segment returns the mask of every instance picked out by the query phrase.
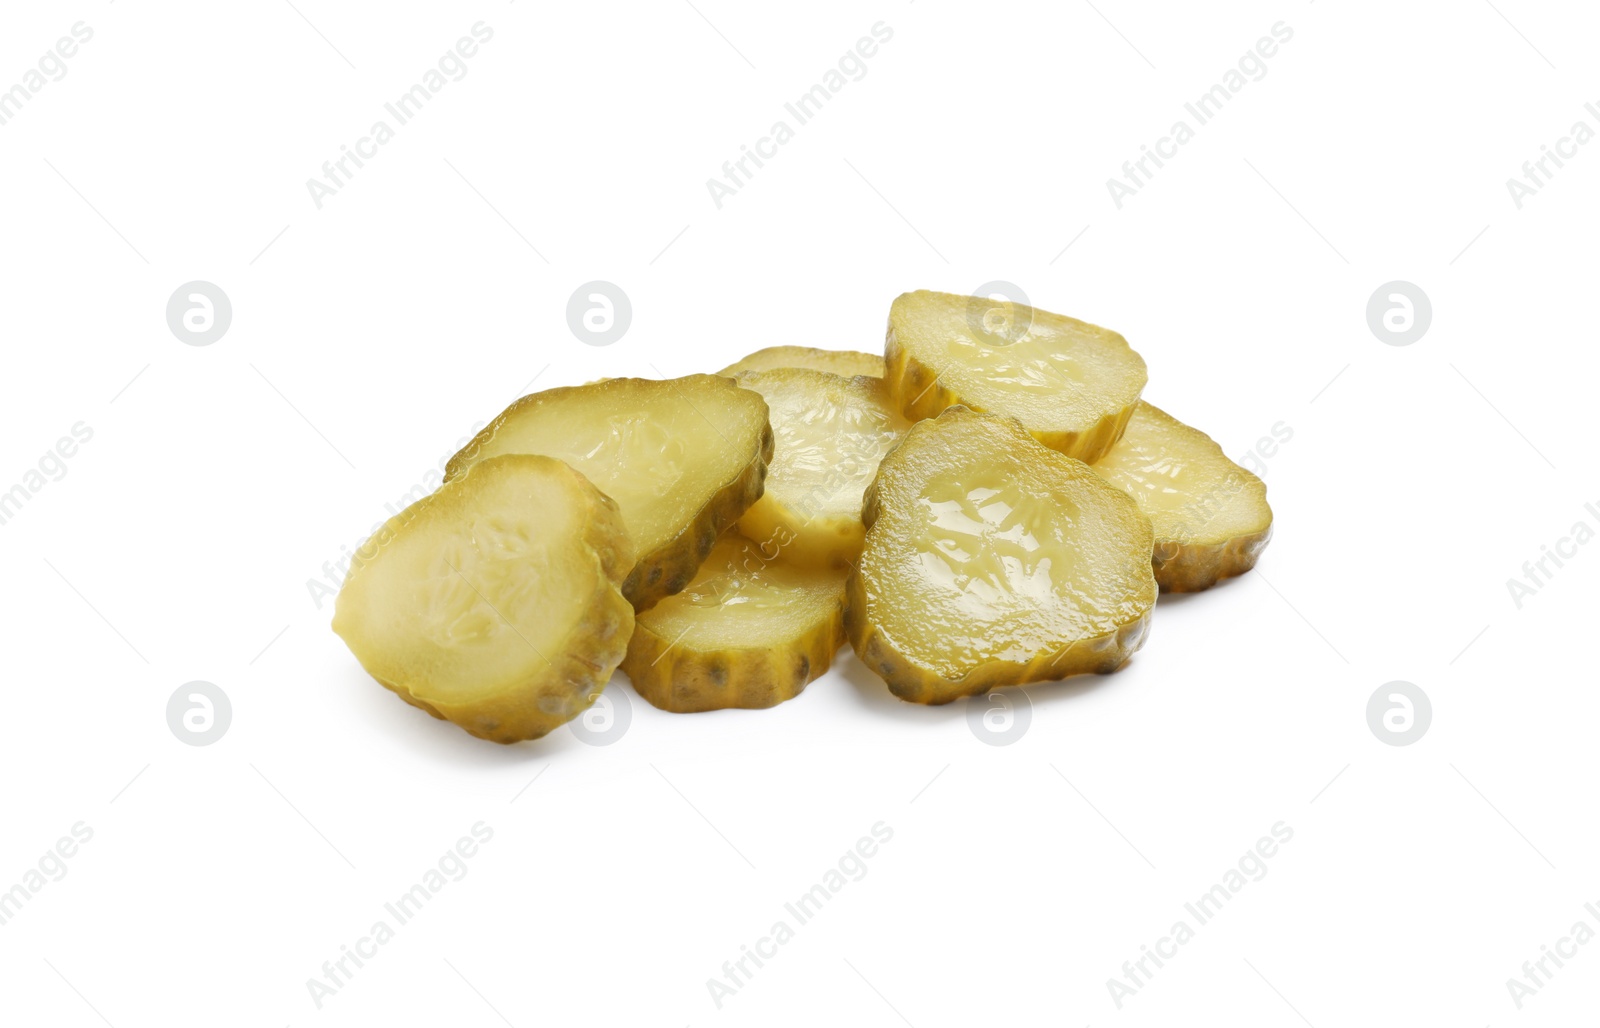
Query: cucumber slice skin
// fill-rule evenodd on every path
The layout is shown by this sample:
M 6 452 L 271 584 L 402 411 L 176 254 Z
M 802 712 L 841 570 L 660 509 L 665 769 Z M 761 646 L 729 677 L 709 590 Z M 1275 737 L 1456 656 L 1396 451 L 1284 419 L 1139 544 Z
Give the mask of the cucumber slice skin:
M 985 405 L 944 382 L 941 372 L 915 357 L 897 333 L 896 318 L 900 306 L 930 296 L 950 296 L 920 291 L 900 295 L 891 308 L 885 338 L 885 379 L 894 395 L 899 396 L 905 418 L 915 421 L 933 418 L 949 407 L 960 405 L 974 411 L 1016 416 L 998 405 Z M 1029 308 L 1030 317 L 1069 322 L 1105 336 L 1110 343 L 1127 351 L 1129 373 L 1138 380 L 1138 387 L 1132 390 L 1125 404 L 1115 407 L 1092 423 L 1067 429 L 1046 428 L 1030 424 L 1027 418 L 1018 419 L 1035 439 L 1054 450 L 1091 464 L 1105 454 L 1121 437 L 1133 415 L 1138 397 L 1148 377 L 1143 360 L 1119 334 L 1041 309 Z
M 1220 546 L 1171 542 L 1157 542 L 1153 554 L 1153 566 L 1158 584 L 1163 592 L 1183 593 L 1204 591 L 1229 578 L 1245 574 L 1254 568 L 1273 535 L 1269 527 L 1261 532 L 1235 538 Z
M 1033 683 L 1058 680 L 1082 673 L 1110 674 L 1120 670 L 1147 641 L 1152 616 L 1148 613 L 1112 634 L 1078 643 L 1056 653 L 1043 655 L 1029 662 L 989 662 L 957 679 L 947 679 L 923 667 L 895 647 L 893 643 L 871 626 L 859 621 L 849 623 L 849 640 L 862 663 L 884 680 L 892 694 L 903 701 L 927 705 L 943 705 L 971 696 L 984 695 L 998 688 L 1025 686 Z M 857 609 L 866 603 L 865 589 L 857 576 L 852 576 L 848 584 L 847 610 Z
M 686 650 L 644 625 L 636 625 L 621 667 L 640 696 L 661 710 L 678 713 L 692 713 L 726 709 L 767 709 L 794 698 L 829 669 L 836 653 L 845 643 L 844 619 L 845 597 L 842 587 L 835 613 L 787 646 L 719 651 L 713 654 Z
M 1249 572 L 1255 565 L 1272 537 L 1273 513 L 1266 499 L 1266 487 L 1259 477 L 1232 461 L 1210 436 L 1142 399 L 1128 431 L 1118 444 L 1149 446 L 1144 440 L 1162 436 L 1178 436 L 1186 453 L 1173 455 L 1201 459 L 1214 466 L 1220 478 L 1196 499 L 1203 511 L 1207 503 L 1220 504 L 1240 493 L 1253 497 L 1260 508 L 1254 523 L 1261 527 L 1229 536 L 1196 532 L 1187 523 L 1172 525 L 1159 511 L 1147 510 L 1156 531 L 1152 561 L 1157 582 L 1163 592 L 1185 593 L 1203 591 L 1224 580 Z M 1144 507 L 1142 494 L 1120 463 L 1122 453 L 1116 445 L 1094 467 L 1106 480 L 1128 492 Z
M 636 613 L 644 612 L 661 600 L 686 588 L 722 533 L 733 525 L 763 494 L 768 465 L 774 450 L 774 437 L 769 424 L 764 430 L 757 458 L 747 463 L 740 474 L 718 491 L 696 518 L 667 543 L 639 559 L 623 583 L 622 591 L 632 604 Z
M 726 709 L 765 709 L 797 697 L 809 683 L 827 671 L 844 641 L 845 573 L 796 564 L 769 548 L 731 532 L 723 536 L 688 593 L 667 599 L 658 609 L 639 616 L 621 668 L 641 696 L 660 709 L 679 714 Z M 754 574 L 737 576 L 736 590 L 753 589 L 759 610 L 763 593 L 782 612 L 764 624 L 752 614 L 742 618 L 735 612 L 749 607 L 723 605 L 721 582 L 734 566 Z M 718 596 L 717 601 L 699 607 L 700 600 Z

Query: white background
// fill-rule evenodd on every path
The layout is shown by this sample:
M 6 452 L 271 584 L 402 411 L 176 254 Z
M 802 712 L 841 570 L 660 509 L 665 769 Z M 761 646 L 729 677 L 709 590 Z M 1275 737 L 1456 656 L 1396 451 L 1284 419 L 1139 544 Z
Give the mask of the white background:
M 80 19 L 95 36 L 0 132 L 5 378 L 0 490 L 11 488 L 79 420 L 95 436 L 0 532 L 7 668 L 0 890 L 17 883 L 76 821 L 94 836 L 0 933 L 0 1019 L 9 1024 L 912 1025 L 1570 1025 L 1596 1008 L 1600 945 L 1587 945 L 1518 1011 L 1505 983 L 1600 901 L 1592 649 L 1600 545 L 1588 545 L 1518 610 L 1505 584 L 1600 502 L 1593 450 L 1595 221 L 1600 145 L 1590 144 L 1519 210 L 1504 184 L 1600 100 L 1595 11 L 1541 0 L 1450 3 L 1059 3 L 567 4 L 101 3 L 7 5 L 0 34 L 0 89 L 18 81 Z M 706 371 L 771 343 L 877 349 L 892 296 L 915 287 L 965 292 L 995 278 L 1018 283 L 1035 303 L 1121 330 L 1150 363 L 1148 397 L 1242 455 L 1281 421 L 1294 433 L 1266 466 L 1277 531 L 1256 575 L 1158 607 L 1148 644 L 1119 675 L 1031 688 L 1032 724 L 1014 745 L 988 746 L 969 730 L 965 708 L 902 705 L 847 652 L 797 700 L 771 711 L 669 716 L 633 697 L 627 735 L 593 748 L 564 728 L 541 742 L 498 748 L 405 706 L 362 674 L 307 586 L 521 387 Z M 1281 20 L 1295 33 L 1253 81 L 1120 211 L 1104 185 Z M 495 38 L 320 211 L 305 187 L 480 19 Z M 468 867 L 319 1010 L 306 986 L 479 820 L 495 832 Z M 705 187 L 881 19 L 894 39 L 720 211 Z M 1280 820 L 1294 839 L 1121 1010 L 1106 986 Z M 719 1010 L 706 987 L 879 820 L 894 839 Z M 593 278 L 625 288 L 635 319 L 615 346 L 583 346 L 565 323 L 568 295 Z M 212 746 L 185 746 L 167 727 L 168 696 L 190 680 L 213 681 L 232 699 L 232 728 Z M 1387 746 L 1367 727 L 1367 698 L 1392 679 L 1414 682 L 1432 698 L 1433 725 L 1419 743 Z M 214 346 L 184 346 L 165 324 L 167 297 L 195 278 L 227 291 L 234 323 Z M 1426 290 L 1434 320 L 1414 346 L 1386 346 L 1366 325 L 1368 296 L 1396 278 Z

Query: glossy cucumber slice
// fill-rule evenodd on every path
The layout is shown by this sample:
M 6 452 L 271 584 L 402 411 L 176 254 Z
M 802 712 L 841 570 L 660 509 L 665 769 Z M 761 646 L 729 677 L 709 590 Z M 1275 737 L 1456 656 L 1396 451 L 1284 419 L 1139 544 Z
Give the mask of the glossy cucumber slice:
M 865 502 L 866 540 L 862 561 L 848 582 L 847 626 L 856 654 L 904 700 L 939 704 L 992 689 L 1086 672 L 1116 671 L 1144 641 L 1157 591 L 1150 563 L 1153 529 L 1128 495 L 1106 483 L 1085 464 L 1038 444 L 1015 420 L 958 406 L 914 426 L 899 447 L 885 457 Z

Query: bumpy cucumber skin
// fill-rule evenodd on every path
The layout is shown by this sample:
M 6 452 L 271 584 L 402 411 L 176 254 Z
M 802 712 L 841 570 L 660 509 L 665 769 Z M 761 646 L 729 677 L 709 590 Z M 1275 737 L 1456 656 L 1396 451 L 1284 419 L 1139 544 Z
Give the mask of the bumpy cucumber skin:
M 1029 662 L 987 661 L 953 680 L 919 663 L 898 649 L 893 640 L 868 618 L 868 597 L 860 565 L 846 579 L 846 630 L 851 645 L 861 662 L 885 681 L 892 693 L 902 700 L 929 705 L 943 705 L 968 696 L 983 695 L 998 688 L 1055 680 L 1082 673 L 1108 674 L 1119 670 L 1147 640 L 1159 584 L 1150 579 L 1150 603 L 1141 616 L 1099 636 L 1078 640 L 1055 654 L 1042 654 Z M 895 455 L 892 450 L 880 465 L 879 475 L 865 491 L 862 518 L 869 536 L 880 511 L 880 490 L 883 468 Z M 1142 512 L 1138 516 L 1144 523 L 1146 544 L 1154 548 L 1153 530 Z M 1114 491 L 1131 505 L 1135 502 L 1119 490 Z M 958 411 L 974 410 L 964 405 L 952 405 Z
M 958 679 L 948 679 L 903 654 L 878 627 L 869 623 L 864 614 L 867 602 L 862 574 L 855 572 L 847 583 L 847 630 L 852 647 L 863 664 L 886 681 L 891 692 L 904 701 L 938 706 L 966 697 L 986 694 L 995 689 L 1056 680 L 1083 673 L 1108 674 L 1119 670 L 1144 643 L 1147 638 L 1153 610 L 1105 635 L 1078 641 L 1056 654 L 1042 654 L 1030 662 L 990 661 L 977 666 Z
M 702 652 L 677 644 L 641 623 L 636 626 L 621 667 L 641 697 L 660 709 L 681 714 L 726 709 L 766 709 L 798 696 L 806 686 L 829 669 L 835 654 L 845 644 L 843 588 L 835 608 L 806 633 L 786 646 Z
M 1272 537 L 1272 510 L 1266 500 L 1266 488 L 1258 476 L 1228 460 L 1237 476 L 1238 488 L 1257 490 L 1266 515 L 1265 525 L 1258 531 L 1223 539 L 1204 540 L 1163 538 L 1158 529 L 1153 548 L 1152 564 L 1157 583 L 1161 591 L 1178 593 L 1203 591 L 1228 578 L 1246 573 L 1254 567 Z M 1167 420 L 1200 438 L 1220 458 L 1227 460 L 1223 448 L 1207 434 L 1183 422 L 1147 401 L 1142 400 L 1134 406 L 1146 408 L 1153 417 Z M 1111 484 L 1122 487 L 1116 476 L 1103 474 Z M 1236 477 L 1230 477 L 1224 487 L 1234 482 Z
M 576 717 L 596 701 L 626 653 L 634 622 L 634 610 L 619 588 L 635 559 L 617 505 L 569 465 L 545 457 L 558 465 L 578 483 L 589 504 L 581 519 L 584 543 L 591 549 L 602 573 L 595 589 L 583 600 L 583 612 L 566 643 L 532 679 L 492 699 L 450 704 L 422 698 L 427 683 L 389 681 L 366 668 L 373 678 L 408 703 L 442 720 L 448 720 L 474 736 L 505 745 L 538 738 Z M 423 500 L 402 512 L 384 529 L 386 540 L 403 528 Z
M 962 397 L 939 381 L 939 374 L 914 358 L 898 341 L 891 321 L 886 332 L 885 353 L 886 366 L 885 379 L 893 396 L 898 398 L 902 412 L 907 419 L 917 421 L 935 417 L 949 407 L 961 405 L 975 411 L 987 410 Z M 1028 428 L 1029 433 L 1044 445 L 1089 464 L 1094 463 L 1122 438 L 1137 405 L 1137 400 L 1124 408 L 1106 415 L 1092 426 L 1080 431 L 1045 431 Z
M 740 474 L 720 490 L 679 534 L 650 553 L 642 555 L 623 583 L 622 590 L 632 603 L 636 612 L 644 612 L 664 598 L 681 591 L 692 581 L 719 536 L 732 525 L 763 495 L 768 466 L 774 451 L 774 434 L 768 422 L 763 428 L 759 454 L 745 465 Z
M 1225 579 L 1246 573 L 1254 567 L 1271 538 L 1271 525 L 1259 532 L 1230 539 L 1220 544 L 1157 542 L 1153 551 L 1153 570 L 1161 591 L 1178 593 L 1203 591 Z

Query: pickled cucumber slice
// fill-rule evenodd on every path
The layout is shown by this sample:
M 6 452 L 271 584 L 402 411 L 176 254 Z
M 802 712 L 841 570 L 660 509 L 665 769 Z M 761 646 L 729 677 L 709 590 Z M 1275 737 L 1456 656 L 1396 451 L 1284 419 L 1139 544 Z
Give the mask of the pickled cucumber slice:
M 1153 529 L 1129 496 L 1105 482 L 1086 465 L 1039 444 L 1014 420 L 957 406 L 912 427 L 902 443 L 883 459 L 862 511 L 868 528 L 862 560 L 848 582 L 847 629 L 856 654 L 903 700 L 936 704 L 1010 685 L 1118 669 L 1144 641 L 1157 591 L 1150 563 Z
M 404 700 L 479 737 L 502 743 L 538 738 L 578 715 L 597 698 L 626 651 L 635 615 L 619 586 L 635 559 L 617 506 L 570 466 L 548 456 L 508 455 L 482 461 L 390 519 L 357 555 L 336 602 L 333 626 L 368 673 Z
M 792 698 L 830 667 L 833 656 L 843 643 L 844 573 L 796 566 L 779 555 L 777 546 L 757 544 L 730 532 L 719 540 L 689 587 L 639 615 L 622 667 L 640 694 L 653 705 L 672 712 L 697 712 L 730 708 L 767 708 Z
M 639 559 L 623 584 L 623 592 L 639 611 L 687 585 L 717 537 L 760 496 L 774 443 L 763 398 L 722 376 L 694 375 L 672 380 L 617 378 L 530 394 L 514 402 L 448 462 L 447 482 L 477 462 L 502 453 L 537 453 L 560 458 L 584 475 L 619 506 Z
M 1271 537 L 1272 512 L 1266 501 L 1266 487 L 1258 477 L 1231 461 L 1208 435 L 1181 422 L 1152 405 L 1141 400 L 1121 440 L 1093 468 L 1108 482 L 1130 494 L 1152 523 L 1155 535 L 1153 562 L 1155 577 L 1161 589 L 1176 592 L 1199 591 L 1252 568 Z
M 882 378 L 886 369 L 882 356 L 851 350 L 839 351 L 787 345 L 764 348 L 750 354 L 720 371 L 720 375 L 733 376 L 742 372 L 771 370 L 781 368 L 803 368 L 833 373 L 847 377 L 861 375 Z
M 1120 438 L 1147 379 L 1145 363 L 1118 333 L 1071 318 L 1020 304 L 927 291 L 904 293 L 892 303 L 885 348 L 887 381 L 908 419 L 930 418 L 954 404 L 1015 417 L 1044 445 L 1089 463 L 1099 458 Z
M 793 368 L 743 373 L 736 380 L 765 398 L 776 440 L 764 494 L 739 518 L 739 531 L 751 540 L 777 542 L 788 561 L 845 569 L 859 558 L 865 531 L 861 518 L 862 495 L 876 473 L 880 461 L 910 427 L 889 399 L 882 379 L 860 376 L 846 378 L 820 371 Z

